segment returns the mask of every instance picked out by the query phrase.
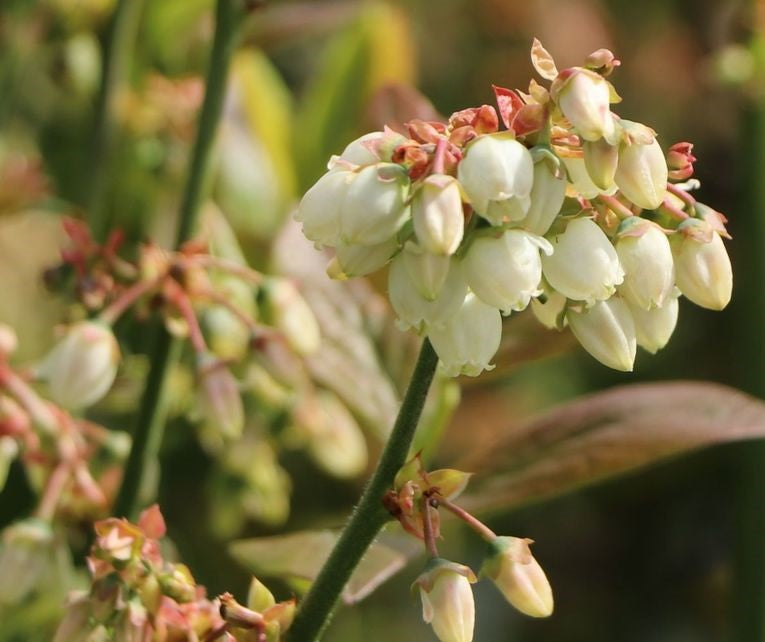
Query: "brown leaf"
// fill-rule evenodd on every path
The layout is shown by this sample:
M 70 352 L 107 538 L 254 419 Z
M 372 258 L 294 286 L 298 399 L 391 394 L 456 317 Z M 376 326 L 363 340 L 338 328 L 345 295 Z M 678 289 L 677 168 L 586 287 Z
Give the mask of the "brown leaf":
M 734 389 L 714 383 L 677 381 L 673 382 L 627 385 L 591 395 L 563 405 L 527 422 L 487 447 L 487 452 L 494 453 L 494 460 L 484 460 L 482 471 L 494 471 L 489 474 L 477 474 L 462 502 L 472 510 L 504 510 L 558 495 L 595 482 L 644 467 L 659 461 L 716 444 L 765 437 L 765 403 Z

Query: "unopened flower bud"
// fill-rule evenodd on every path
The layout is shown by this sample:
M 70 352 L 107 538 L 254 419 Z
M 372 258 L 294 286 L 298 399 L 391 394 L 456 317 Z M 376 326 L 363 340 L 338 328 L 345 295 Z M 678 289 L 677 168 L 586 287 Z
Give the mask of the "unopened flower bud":
M 501 316 L 497 308 L 484 303 L 474 293 L 469 293 L 458 311 L 442 326 L 428 327 L 427 335 L 440 359 L 442 370 L 449 376 L 457 376 L 461 374 L 476 376 L 485 370 L 491 370 L 494 366 L 490 364 L 499 347 L 502 331 Z
M 628 301 L 629 308 L 633 318 L 636 334 L 637 345 L 654 354 L 667 344 L 676 326 L 678 317 L 679 307 L 677 294 L 671 294 L 664 302 L 662 306 L 647 310 Z
M 334 246 L 338 243 L 340 236 L 340 211 L 351 182 L 357 177 L 353 172 L 346 170 L 335 170 L 324 174 L 304 195 L 295 214 L 295 220 L 302 223 L 303 234 L 310 240 L 320 245 Z
M 351 478 L 360 474 L 365 470 L 368 459 L 368 451 L 366 441 L 360 427 L 349 411 L 335 395 L 327 391 L 317 393 L 316 415 L 310 423 L 309 450 L 312 457 L 322 470 L 337 478 Z
M 692 153 L 693 148 L 693 144 L 688 142 L 680 142 L 671 146 L 667 153 L 666 157 L 669 173 L 669 178 L 678 181 L 684 181 L 691 177 L 694 171 L 693 164 L 697 159 Z
M 399 254 L 391 263 L 389 274 L 389 299 L 399 319 L 399 326 L 405 329 L 411 327 L 419 332 L 426 326 L 443 324 L 459 310 L 467 292 L 467 286 L 459 261 L 450 259 L 448 273 L 437 297 L 431 301 L 422 296 L 410 275 L 403 256 Z
M 565 173 L 560 165 L 559 159 L 555 159 L 559 171 L 556 172 L 551 159 L 543 158 L 535 163 L 533 175 L 533 184 L 530 196 L 530 205 L 527 213 L 522 223 L 524 229 L 534 234 L 542 235 L 546 234 L 562 207 L 565 197 L 566 184 Z
M 502 593 L 508 602 L 521 612 L 532 617 L 549 617 L 553 611 L 553 596 L 551 587 L 543 570 L 531 553 L 529 546 L 532 540 L 513 537 L 499 537 L 490 543 L 494 554 L 486 559 L 480 572 L 491 579 Z
M 413 586 L 419 590 L 423 609 L 423 620 L 431 625 L 434 632 L 441 642 L 471 642 L 473 638 L 475 607 L 471 584 L 476 581 L 475 575 L 468 567 L 437 558 L 430 561 Z
M 627 372 L 632 371 L 636 352 L 636 333 L 633 319 L 628 306 L 621 298 L 614 297 L 605 301 L 599 301 L 590 308 L 580 312 L 571 309 L 567 310 L 567 320 L 577 340 L 592 356 L 605 365 L 614 369 Z
M 263 289 L 265 296 L 266 317 L 285 337 L 290 346 L 298 353 L 305 356 L 315 353 L 319 348 L 321 340 L 319 325 L 311 309 L 302 296 L 293 282 L 288 279 L 274 278 L 268 280 Z
M 373 164 L 380 162 L 380 158 L 373 150 L 376 145 L 384 138 L 385 134 L 381 131 L 376 131 L 365 134 L 347 145 L 339 157 L 334 157 L 330 160 L 329 169 L 336 167 L 343 167 L 342 160 L 347 164 L 358 166 Z
M 44 579 L 55 563 L 54 549 L 55 545 L 53 533 L 49 524 L 39 519 L 31 518 L 11 524 L 3 531 L 0 543 L 0 607 L 20 604 Z
M 504 314 L 525 309 L 528 305 L 531 298 L 541 294 L 540 284 L 542 273 L 540 250 L 548 255 L 552 253 L 552 245 L 542 237 L 514 229 L 506 231 L 497 237 L 481 237 L 473 240 L 463 262 L 464 273 L 470 288 L 483 302 L 501 310 Z
M 679 226 L 672 243 L 672 249 L 674 254 L 677 286 L 688 299 L 702 307 L 713 310 L 723 310 L 730 300 L 732 292 L 732 268 L 730 260 L 721 237 L 706 222 L 696 219 L 688 219 Z
M 16 350 L 18 343 L 17 335 L 12 327 L 8 325 L 0 323 L 0 359 L 4 359 L 8 357 Z
M 108 392 L 115 378 L 120 358 L 119 346 L 111 330 L 107 325 L 93 321 L 82 321 L 70 327 L 63 338 L 58 342 L 45 358 L 39 368 L 39 376 L 47 382 L 51 397 L 57 403 L 66 408 L 75 410 L 90 406 L 98 401 Z
M 601 194 L 611 195 L 615 193 L 618 189 L 615 183 L 606 189 L 599 188 L 593 181 L 588 171 L 583 158 L 563 157 L 563 161 L 566 167 L 569 181 L 573 190 L 580 196 L 586 199 L 592 199 Z
M 461 194 L 458 181 L 450 176 L 434 174 L 427 177 L 415 194 L 412 204 L 412 216 L 415 234 L 419 243 L 424 249 L 433 254 L 448 255 L 454 254 L 459 246 L 463 236 L 464 226 L 464 217 Z
M 493 225 L 500 225 L 507 221 L 519 221 L 527 214 L 530 204 L 530 195 L 533 183 L 534 170 L 532 157 L 526 147 L 514 139 L 513 135 L 507 132 L 480 136 L 468 145 L 464 156 L 458 166 L 458 177 L 475 211 Z
M 420 295 L 429 301 L 434 301 L 439 294 L 444 284 L 449 271 L 452 259 L 447 255 L 433 254 L 427 251 L 413 243 L 408 242 L 401 254 L 402 259 L 411 280 Z
M 646 310 L 656 307 L 661 307 L 673 291 L 675 275 L 672 252 L 666 235 L 656 224 L 638 217 L 627 218 L 620 226 L 615 247 L 620 263 L 625 273 L 624 280 L 618 287 L 618 291 L 627 301 Z
M 382 243 L 394 236 L 409 218 L 410 209 L 406 202 L 410 181 L 404 169 L 398 165 L 389 163 L 381 163 L 364 167 L 358 172 L 349 187 L 341 207 L 340 221 L 341 229 L 341 241 L 346 244 L 375 245 Z
M 600 139 L 596 141 L 585 141 L 582 146 L 583 150 L 585 167 L 590 178 L 597 188 L 604 190 L 609 190 L 614 184 L 614 179 L 619 157 L 619 150 L 618 146 L 609 144 L 605 139 Z
M 394 235 L 382 243 L 370 246 L 353 244 L 349 245 L 338 244 L 335 249 L 336 254 L 327 267 L 327 273 L 332 279 L 341 280 L 366 275 L 374 272 L 386 265 L 400 245 Z
M 596 223 L 586 218 L 571 220 L 564 233 L 552 238 L 553 251 L 552 255 L 542 257 L 543 273 L 550 286 L 568 298 L 590 304 L 595 301 L 606 299 L 612 295 L 616 286 L 623 281 L 624 275 L 615 250 L 608 238 Z
M 199 364 L 199 410 L 209 433 L 221 435 L 224 439 L 236 439 L 241 436 L 244 426 L 244 410 L 237 380 L 225 364 L 210 355 L 202 358 Z
M 668 177 L 668 170 L 666 160 L 658 141 L 654 138 L 649 144 L 641 144 L 636 142 L 631 144 L 625 143 L 621 145 L 617 167 L 614 179 L 616 184 L 627 199 L 644 209 L 651 210 L 658 208 L 666 197 L 666 185 Z
M 543 301 L 539 298 L 532 299 L 531 304 L 531 308 L 533 313 L 536 318 L 542 325 L 551 330 L 561 330 L 565 324 L 565 319 L 564 314 L 567 302 L 567 298 L 561 294 L 553 290 L 545 293 L 545 300 Z
M 614 130 L 614 122 L 609 106 L 611 101 L 609 84 L 600 74 L 581 67 L 574 67 L 562 71 L 555 80 L 551 88 L 551 94 L 564 116 L 569 120 L 580 137 L 586 141 L 594 141 L 604 137 L 609 138 Z

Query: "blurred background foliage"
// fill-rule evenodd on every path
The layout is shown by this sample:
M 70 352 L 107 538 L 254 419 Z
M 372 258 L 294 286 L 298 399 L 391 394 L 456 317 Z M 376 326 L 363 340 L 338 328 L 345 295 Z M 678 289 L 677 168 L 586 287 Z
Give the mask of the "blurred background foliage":
M 765 92 L 761 47 L 763 10 L 752 2 L 699 0 L 469 0 L 362 2 L 273 2 L 259 11 L 234 61 L 210 186 L 212 219 L 222 214 L 251 264 L 299 279 L 326 335 L 323 352 L 307 365 L 311 378 L 363 427 L 373 462 L 405 381 L 417 342 L 394 329 L 382 294 L 385 282 L 337 284 L 324 279 L 322 264 L 288 222 L 298 195 L 323 172 L 328 157 L 365 131 L 492 101 L 491 83 L 524 89 L 532 72 L 527 53 L 533 36 L 539 37 L 562 67 L 577 64 L 593 49 L 610 47 L 623 62 L 613 79 L 623 99 L 619 114 L 653 125 L 665 147 L 682 139 L 694 142 L 705 199 L 729 215 L 736 283 L 732 306 L 717 315 L 682 302 L 679 328 L 665 351 L 638 359 L 634 374 L 619 374 L 599 366 L 563 335 L 543 333 L 521 318 L 510 318 L 496 373 L 463 383 L 462 402 L 446 426 L 459 395 L 452 384 L 442 383 L 430 406 L 430 423 L 420 439 L 437 464 L 493 473 L 483 455 L 532 412 L 589 391 L 635 381 L 706 378 L 765 396 L 764 193 Z M 105 140 L 93 142 L 102 46 L 114 0 L 4 0 L 0 6 L 0 320 L 15 326 L 21 338 L 21 361 L 41 356 L 54 338 L 52 327 L 73 313 L 65 301 L 44 291 L 39 274 L 56 260 L 62 214 L 84 217 L 101 237 L 113 226 L 126 230 L 130 248 L 147 237 L 169 244 L 198 108 L 212 29 L 211 0 L 135 1 L 134 47 L 124 66 Z M 477 585 L 477 640 L 695 642 L 763 640 L 765 552 L 765 449 L 756 443 L 721 447 L 512 513 L 497 510 L 488 521 L 496 531 L 531 537 L 556 592 L 556 613 L 549 621 L 529 621 L 508 608 L 492 588 Z M 245 590 L 249 575 L 224 546 L 230 539 L 342 524 L 363 483 L 364 474 L 333 474 L 342 463 L 289 446 L 290 428 L 273 408 L 255 407 L 250 414 L 270 435 L 214 456 L 202 447 L 182 412 L 172 420 L 160 461 L 159 500 L 180 555 L 211 593 Z M 333 642 L 425 639 L 428 634 L 407 588 L 420 569 L 416 562 L 359 607 L 341 610 L 325 637 Z M 48 640 L 44 622 L 58 612 L 61 594 L 4 615 L 0 640 Z M 110 427 L 128 429 L 146 362 L 129 357 L 118 393 L 94 414 Z M 0 526 L 27 514 L 34 500 L 19 468 L 13 468 L 0 498 Z M 459 527 L 447 526 L 444 555 L 478 564 L 482 553 Z M 129 352 L 142 350 L 140 329 L 125 327 Z M 176 397 L 181 405 L 189 387 L 179 371 Z

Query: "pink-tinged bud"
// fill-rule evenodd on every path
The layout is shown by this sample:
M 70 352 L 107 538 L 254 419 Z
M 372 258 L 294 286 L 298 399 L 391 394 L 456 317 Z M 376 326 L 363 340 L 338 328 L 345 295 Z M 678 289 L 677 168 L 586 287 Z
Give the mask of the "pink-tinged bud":
M 350 185 L 357 175 L 352 172 L 345 170 L 335 170 L 324 174 L 304 195 L 295 214 L 295 220 L 302 223 L 303 234 L 310 240 L 319 245 L 335 246 L 339 241 L 341 229 L 340 216 L 341 208 Z
M 611 195 L 615 193 L 618 189 L 615 183 L 611 185 L 608 189 L 601 189 L 594 183 L 587 169 L 583 158 L 563 157 L 563 161 L 566 168 L 570 185 L 575 193 L 585 199 L 592 199 L 602 194 Z
M 38 371 L 39 376 L 47 382 L 51 398 L 60 405 L 66 408 L 75 410 L 91 406 L 102 398 L 109 390 L 115 378 L 120 358 L 119 346 L 110 328 L 104 324 L 92 321 L 82 321 L 70 327 L 63 338 L 57 343 L 41 364 Z
M 671 337 L 677 324 L 679 307 L 677 294 L 673 294 L 665 300 L 662 306 L 647 310 L 628 302 L 635 326 L 637 345 L 654 354 L 665 346 Z
M 565 197 L 566 186 L 565 173 L 560 165 L 560 160 L 543 157 L 534 164 L 533 184 L 530 196 L 530 205 L 527 214 L 522 223 L 524 229 L 534 234 L 541 235 L 546 234 L 562 207 Z
M 629 302 L 646 310 L 662 306 L 670 296 L 674 288 L 675 273 L 672 252 L 666 235 L 656 224 L 638 217 L 631 217 L 623 221 L 618 230 L 615 246 L 620 263 L 625 273 L 624 281 L 617 288 L 620 294 Z
M 609 83 L 599 74 L 581 67 L 576 67 L 562 70 L 551 86 L 551 95 L 565 117 L 569 120 L 579 136 L 586 141 L 594 141 L 603 137 L 610 138 L 614 131 L 614 120 L 610 111 L 611 91 Z
M 469 287 L 484 303 L 499 309 L 505 314 L 526 309 L 531 298 L 541 294 L 540 284 L 542 273 L 540 250 L 548 255 L 552 253 L 552 246 L 545 238 L 514 229 L 506 231 L 496 238 L 488 236 L 477 238 L 473 241 L 463 261 L 463 268 Z
M 458 166 L 458 178 L 466 193 L 474 210 L 493 225 L 501 225 L 508 221 L 518 221 L 524 218 L 530 207 L 530 198 L 534 174 L 533 161 L 529 151 L 508 132 L 503 132 L 478 137 L 467 146 L 465 155 Z
M 273 278 L 268 280 L 263 289 L 265 296 L 265 309 L 267 320 L 282 333 L 291 347 L 299 354 L 305 356 L 313 354 L 318 350 L 321 342 L 321 336 L 318 323 L 311 309 L 292 281 L 288 279 Z
M 596 223 L 587 218 L 573 219 L 568 225 L 564 233 L 556 236 L 552 240 L 553 252 L 551 256 L 542 256 L 543 273 L 550 286 L 568 298 L 590 304 L 595 301 L 607 299 L 613 294 L 617 285 L 623 282 L 624 274 L 615 250 L 609 239 Z
M 613 187 L 619 156 L 619 150 L 618 146 L 609 144 L 604 138 L 596 141 L 585 141 L 582 146 L 583 150 L 585 167 L 590 178 L 596 187 L 603 190 L 608 190 Z
M 424 249 L 433 254 L 452 255 L 457 250 L 463 237 L 464 225 L 464 216 L 462 204 L 462 198 L 458 181 L 452 177 L 444 175 L 431 175 L 424 180 L 419 190 L 415 193 L 412 204 L 412 219 L 417 240 Z
M 332 279 L 343 280 L 372 273 L 385 266 L 397 250 L 399 246 L 398 239 L 394 236 L 379 244 L 370 246 L 338 244 L 335 249 L 336 254 L 327 267 L 327 273 Z
M 632 371 L 636 352 L 636 333 L 633 319 L 627 304 L 620 298 L 614 297 L 605 301 L 596 302 L 592 307 L 581 312 L 569 308 L 567 312 L 567 320 L 577 340 L 592 356 L 605 365 L 614 369 L 627 372 Z
M 237 381 L 226 365 L 211 355 L 200 358 L 199 369 L 199 410 L 209 435 L 219 435 L 226 439 L 236 439 L 241 436 L 244 426 L 244 409 Z
M 687 219 L 678 228 L 677 233 L 672 241 L 672 248 L 675 261 L 676 283 L 683 295 L 693 302 L 702 307 L 713 310 L 721 310 L 727 306 L 732 294 L 732 268 L 730 260 L 721 237 L 705 222 L 698 219 Z
M 390 301 L 398 317 L 398 325 L 403 329 L 414 328 L 418 333 L 428 326 L 442 325 L 455 315 L 460 308 L 467 292 L 467 285 L 459 262 L 454 259 L 450 260 L 448 273 L 437 297 L 431 301 L 422 296 L 411 277 L 403 256 L 399 255 L 392 260 L 389 272 L 389 295 Z
M 439 357 L 442 370 L 449 376 L 467 375 L 476 376 L 485 370 L 490 370 L 495 367 L 490 363 L 497 351 L 501 340 L 502 326 L 501 315 L 495 307 L 483 303 L 475 294 L 469 293 L 458 311 L 442 326 L 435 326 L 427 328 L 427 335 Z
M 420 295 L 428 301 L 433 301 L 438 297 L 445 282 L 451 265 L 451 258 L 447 255 L 433 254 L 411 242 L 408 242 L 401 253 L 402 259 L 411 280 Z
M 56 563 L 60 564 L 62 560 L 56 560 L 54 535 L 49 524 L 39 519 L 30 518 L 15 523 L 4 529 L 0 543 L 0 607 L 18 605 L 56 569 Z
M 380 162 L 382 159 L 375 151 L 380 142 L 384 140 L 385 133 L 381 131 L 377 131 L 368 133 L 356 139 L 347 145 L 342 153 L 337 157 L 332 157 L 328 165 L 329 170 L 351 166 L 360 166 L 374 164 Z M 405 139 L 401 137 L 402 141 Z
M 397 164 L 381 163 L 364 167 L 358 172 L 349 187 L 340 210 L 341 241 L 346 244 L 375 245 L 385 242 L 397 233 L 410 217 L 410 209 L 406 202 L 409 190 L 410 180 L 404 169 Z
M 651 210 L 658 208 L 666 197 L 666 187 L 668 176 L 667 162 L 658 141 L 654 138 L 650 143 L 646 144 L 635 142 L 622 144 L 619 153 L 619 158 L 614 179 L 616 184 L 627 199 L 644 209 Z
M 472 642 L 475 616 L 475 607 L 471 584 L 476 581 L 475 574 L 467 567 L 438 558 L 429 561 L 425 570 L 418 578 L 413 586 L 419 590 L 423 609 L 423 620 L 431 625 L 440 642 Z
M 532 617 L 547 617 L 552 614 L 554 604 L 551 586 L 543 570 L 528 548 L 533 540 L 511 537 L 499 537 L 490 543 L 494 554 L 486 559 L 480 572 L 492 580 L 510 604 L 523 613 Z
M 667 153 L 666 157 L 669 173 L 670 180 L 682 181 L 686 180 L 692 176 L 694 172 L 693 163 L 698 159 L 692 154 L 693 144 L 688 142 L 680 142 L 671 146 Z
M 13 328 L 8 325 L 0 323 L 0 359 L 6 359 L 15 351 L 18 345 L 18 341 L 17 336 Z
M 536 298 L 531 301 L 531 308 L 533 313 L 536 318 L 542 325 L 551 330 L 561 330 L 566 323 L 565 318 L 565 314 L 567 298 L 561 294 L 553 290 L 545 293 L 545 298 L 544 303 L 541 298 Z

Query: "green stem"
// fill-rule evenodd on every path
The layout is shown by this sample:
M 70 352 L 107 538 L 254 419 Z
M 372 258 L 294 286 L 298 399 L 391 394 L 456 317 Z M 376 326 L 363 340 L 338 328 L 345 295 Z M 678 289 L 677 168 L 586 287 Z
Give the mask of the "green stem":
M 95 106 L 92 146 L 90 151 L 89 192 L 86 202 L 91 229 L 97 239 L 102 239 L 109 227 L 109 219 L 104 216 L 103 205 L 106 178 L 109 174 L 111 153 L 115 127 L 115 100 L 118 88 L 124 77 L 132 52 L 142 6 L 144 0 L 118 0 L 103 41 L 101 80 Z
M 406 461 L 413 438 L 437 364 L 438 358 L 429 341 L 425 338 L 411 379 L 389 439 L 374 473 L 329 557 L 305 598 L 288 633 L 288 640 L 295 642 L 313 642 L 318 639 L 327 623 L 345 585 L 366 551 L 389 517 L 382 504 L 383 497 L 392 486 L 396 474 Z
M 176 245 L 180 246 L 193 234 L 200 205 L 204 192 L 203 186 L 210 160 L 212 145 L 221 115 L 229 67 L 239 34 L 239 27 L 246 12 L 246 3 L 241 0 L 217 0 L 216 26 L 206 81 L 206 92 L 200 115 L 197 136 L 193 149 L 179 217 Z M 145 472 L 155 459 L 162 440 L 166 416 L 165 400 L 168 374 L 179 355 L 180 344 L 171 338 L 159 322 L 155 330 L 154 346 L 151 355 L 151 367 L 142 399 L 130 454 L 125 468 L 124 477 L 115 505 L 114 514 L 134 519 L 138 510 Z

